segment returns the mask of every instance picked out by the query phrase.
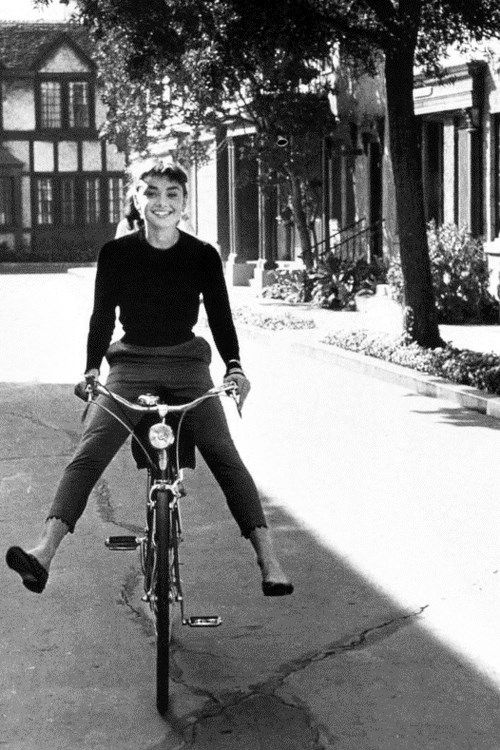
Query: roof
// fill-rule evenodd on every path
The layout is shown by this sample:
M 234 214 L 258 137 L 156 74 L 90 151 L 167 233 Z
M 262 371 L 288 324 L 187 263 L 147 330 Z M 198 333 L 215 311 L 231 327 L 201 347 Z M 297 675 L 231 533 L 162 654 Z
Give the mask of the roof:
M 62 23 L 0 22 L 0 67 L 6 70 L 28 71 L 36 69 L 50 52 L 65 43 L 70 45 L 86 59 L 92 60 L 92 44 L 88 31 L 81 25 L 74 23 Z

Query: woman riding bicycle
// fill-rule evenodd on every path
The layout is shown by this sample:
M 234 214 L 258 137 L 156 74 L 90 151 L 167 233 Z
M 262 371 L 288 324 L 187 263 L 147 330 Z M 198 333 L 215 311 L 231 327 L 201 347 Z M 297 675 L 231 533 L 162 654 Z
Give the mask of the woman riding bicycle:
M 85 381 L 96 380 L 104 356 L 110 363 L 107 387 L 131 401 L 149 391 L 159 390 L 180 401 L 195 399 L 213 385 L 209 371 L 211 353 L 209 343 L 191 332 L 197 321 L 201 293 L 216 346 L 226 366 L 225 380 L 234 381 L 239 388 L 240 409 L 251 387 L 239 362 L 239 345 L 233 322 L 220 258 L 215 248 L 177 228 L 187 200 L 187 175 L 178 165 L 148 158 L 133 168 L 134 199 L 143 223 L 138 231 L 107 243 L 100 252 L 97 266 L 94 305 L 89 327 Z M 38 544 L 28 551 L 12 546 L 7 553 L 7 564 L 20 574 L 26 587 L 39 594 L 45 587 L 51 562 L 65 534 L 72 532 L 86 505 L 91 489 L 128 436 L 126 429 L 106 411 L 91 407 L 81 441 L 72 460 L 64 472 Z M 292 593 L 293 589 L 277 559 L 255 484 L 235 449 L 219 399 L 210 399 L 190 414 L 189 427 L 196 445 L 220 486 L 241 532 L 253 545 L 262 574 L 263 594 L 274 596 Z M 125 336 L 110 346 L 118 306 Z M 127 417 L 133 427 L 139 418 L 131 412 Z M 118 409 L 117 404 L 106 402 L 109 410 Z

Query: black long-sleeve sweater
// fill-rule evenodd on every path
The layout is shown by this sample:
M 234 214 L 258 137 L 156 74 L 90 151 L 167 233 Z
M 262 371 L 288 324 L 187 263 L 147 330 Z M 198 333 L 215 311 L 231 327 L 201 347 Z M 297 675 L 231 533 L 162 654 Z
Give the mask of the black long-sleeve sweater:
M 143 346 L 177 345 L 193 338 L 192 330 L 198 319 L 200 297 L 202 293 L 211 331 L 218 350 L 225 363 L 233 359 L 239 359 L 239 345 L 233 322 L 220 258 L 215 248 L 184 232 L 180 232 L 180 238 L 174 246 L 165 250 L 155 248 L 148 243 L 140 231 L 105 244 L 98 257 L 94 305 L 89 327 L 86 371 L 99 367 L 112 338 L 116 317 L 116 306 L 120 309 L 119 318 L 124 330 L 123 342 Z

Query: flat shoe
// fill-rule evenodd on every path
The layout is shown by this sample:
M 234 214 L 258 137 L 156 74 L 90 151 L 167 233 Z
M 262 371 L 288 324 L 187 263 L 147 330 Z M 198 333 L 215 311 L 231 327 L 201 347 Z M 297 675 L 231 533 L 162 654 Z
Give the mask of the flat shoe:
M 263 581 L 262 584 L 262 589 L 265 596 L 281 596 L 288 595 L 292 594 L 294 588 L 293 584 L 289 583 L 281 583 L 277 582 Z
M 6 555 L 6 562 L 9 567 L 20 575 L 23 583 L 26 588 L 36 593 L 41 593 L 44 589 L 48 579 L 48 572 L 34 556 L 26 552 L 19 547 L 13 546 L 8 549 Z

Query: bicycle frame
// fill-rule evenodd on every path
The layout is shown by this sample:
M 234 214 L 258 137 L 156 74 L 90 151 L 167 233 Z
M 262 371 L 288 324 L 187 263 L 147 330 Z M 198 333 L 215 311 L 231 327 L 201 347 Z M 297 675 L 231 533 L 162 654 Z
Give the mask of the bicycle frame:
M 186 617 L 179 561 L 179 543 L 182 539 L 182 528 L 179 504 L 180 498 L 186 494 L 182 483 L 183 476 L 179 461 L 179 436 L 184 415 L 208 398 L 215 397 L 225 393 L 235 396 L 236 388 L 235 383 L 226 383 L 219 387 L 210 389 L 206 394 L 186 404 L 172 406 L 160 403 L 158 397 L 149 394 L 139 397 L 139 403 L 135 404 L 110 391 L 97 381 L 87 387 L 89 399 L 112 415 L 133 435 L 133 429 L 103 404 L 92 400 L 94 393 L 106 396 L 134 411 L 158 413 L 160 421 L 149 428 L 149 442 L 156 452 L 156 461 L 152 461 L 146 448 L 138 441 L 148 459 L 149 467 L 148 471 L 146 517 L 147 523 L 144 537 L 111 537 L 105 542 L 109 549 L 120 550 L 139 548 L 141 566 L 144 577 L 144 594 L 141 599 L 149 605 L 154 617 L 157 640 L 157 708 L 162 715 L 168 708 L 169 674 L 169 652 L 172 623 L 172 608 L 177 602 L 180 606 L 182 624 L 194 627 L 214 627 L 221 624 L 221 618 L 215 615 L 191 617 Z M 177 429 L 177 437 L 166 421 L 167 415 L 173 412 L 181 414 Z M 169 460 L 168 451 L 175 444 L 176 461 Z

